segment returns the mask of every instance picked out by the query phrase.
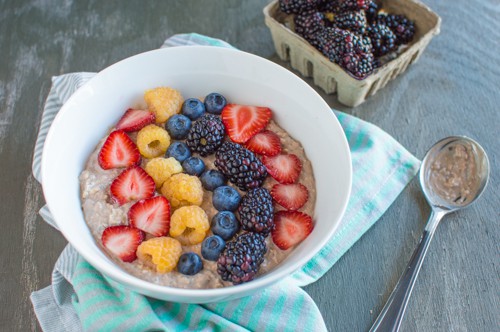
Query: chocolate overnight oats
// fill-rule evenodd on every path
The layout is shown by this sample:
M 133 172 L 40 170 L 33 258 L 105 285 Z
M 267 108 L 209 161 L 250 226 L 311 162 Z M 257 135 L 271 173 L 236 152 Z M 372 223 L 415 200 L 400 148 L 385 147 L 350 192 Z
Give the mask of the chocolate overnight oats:
M 293 248 L 308 236 L 313 228 L 313 217 L 316 192 L 312 167 L 301 144 L 293 138 L 272 119 L 270 108 L 231 104 L 221 94 L 211 93 L 202 100 L 194 98 L 184 100 L 179 91 L 165 86 L 146 91 L 144 97 L 146 106 L 127 110 L 121 119 L 99 143 L 89 158 L 80 178 L 82 206 L 85 219 L 98 245 L 124 270 L 137 277 L 156 284 L 174 287 L 200 289 L 224 287 L 246 282 L 271 270 L 287 257 Z

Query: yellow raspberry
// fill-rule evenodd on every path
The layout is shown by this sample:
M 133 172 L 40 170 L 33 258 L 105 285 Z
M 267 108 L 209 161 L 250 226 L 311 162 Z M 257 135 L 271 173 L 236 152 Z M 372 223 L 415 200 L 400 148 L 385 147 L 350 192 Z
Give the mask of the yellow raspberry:
M 201 205 L 203 198 L 203 190 L 201 182 L 197 176 L 193 176 L 183 173 L 179 173 L 173 175 L 167 179 L 166 179 L 161 188 L 161 192 L 169 201 L 173 209 L 184 206 L 191 205 Z
M 182 246 L 179 241 L 170 237 L 155 237 L 141 243 L 137 250 L 137 257 L 146 264 L 160 273 L 166 273 L 171 271 L 175 268 L 182 253 Z
M 173 175 L 179 173 L 183 171 L 181 164 L 173 157 L 165 158 L 160 157 L 152 159 L 147 163 L 145 167 L 145 171 L 152 177 L 155 183 L 157 188 L 160 188 L 165 181 L 167 179 Z
M 171 236 L 178 239 L 183 245 L 194 245 L 202 242 L 205 237 L 210 225 L 208 217 L 204 210 L 198 206 L 193 205 L 191 206 L 185 206 L 178 209 L 171 215 L 170 232 Z
M 168 118 L 175 114 L 180 113 L 183 102 L 183 98 L 179 91 L 168 87 L 159 87 L 154 89 L 145 91 L 144 98 L 148 106 L 149 110 L 154 112 L 156 116 L 156 123 L 166 122 Z
M 156 125 L 152 124 L 143 128 L 138 132 L 137 137 L 137 144 L 139 151 L 141 155 L 147 158 L 154 158 L 163 155 L 166 151 L 170 145 L 170 136 L 166 130 Z

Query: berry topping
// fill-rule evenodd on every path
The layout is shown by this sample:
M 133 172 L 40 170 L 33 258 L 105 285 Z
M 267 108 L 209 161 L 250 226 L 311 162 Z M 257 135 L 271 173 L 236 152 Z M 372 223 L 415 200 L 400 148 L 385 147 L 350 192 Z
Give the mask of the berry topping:
M 382 56 L 388 54 L 396 49 L 396 37 L 394 33 L 390 29 L 384 25 L 380 24 L 376 24 L 369 26 L 367 34 L 370 38 L 372 44 L 373 52 L 374 56 Z
M 214 163 L 217 168 L 235 185 L 242 190 L 247 190 L 261 186 L 267 175 L 266 168 L 260 160 L 254 153 L 238 144 L 230 142 L 224 142 L 216 153 L 216 159 Z
M 146 125 L 154 123 L 156 118 L 154 113 L 147 110 L 133 109 L 129 108 L 125 113 L 116 125 L 116 129 L 125 131 L 126 132 L 132 132 L 137 131 L 141 129 Z
M 228 134 L 232 141 L 239 143 L 244 143 L 257 133 L 264 129 L 271 118 L 272 114 L 271 110 L 266 107 L 251 106 L 232 104 L 228 104 L 223 110 L 221 115 Z
M 188 158 L 182 162 L 182 166 L 185 172 L 190 175 L 194 175 L 199 176 L 203 173 L 205 169 L 205 165 L 202 159 L 201 159 L 197 157 L 190 157 Z
M 219 211 L 234 211 L 238 208 L 241 198 L 241 197 L 237 190 L 232 187 L 228 186 L 220 186 L 214 190 L 212 198 L 212 202 L 214 207 Z
M 177 271 L 185 275 L 195 275 L 203 269 L 203 264 L 201 259 L 199 255 L 192 252 L 188 252 L 181 255 L 178 262 L 177 267 Z
M 232 282 L 234 284 L 239 284 L 250 281 L 254 278 L 258 271 L 260 266 L 264 260 L 264 256 L 267 250 L 265 239 L 262 235 L 255 233 L 246 233 L 237 237 L 235 241 L 228 242 L 223 252 L 217 260 L 217 271 L 223 280 Z
M 176 159 L 177 161 L 182 162 L 191 156 L 191 152 L 189 148 L 186 144 L 186 143 L 180 141 L 176 141 L 171 144 L 168 148 L 165 154 L 166 158 L 172 157 Z
M 128 136 L 124 131 L 118 130 L 112 132 L 108 137 L 101 148 L 98 157 L 98 162 L 101 167 L 106 170 L 114 168 L 127 167 L 138 164 L 140 161 L 140 156 L 139 151 L 136 145 Z
M 174 208 L 190 205 L 201 205 L 203 198 L 203 190 L 199 177 L 193 176 L 183 173 L 178 173 L 168 178 L 161 187 L 161 192 L 169 201 L 173 209 Z
M 276 156 L 270 157 L 265 156 L 261 159 L 263 163 L 267 169 L 268 173 L 277 181 L 284 184 L 290 184 L 296 182 L 300 174 L 302 168 L 302 164 L 300 160 L 296 155 L 292 154 L 281 154 Z
M 218 212 L 212 219 L 211 229 L 214 234 L 220 236 L 222 239 L 227 240 L 231 239 L 240 229 L 240 224 L 233 212 L 227 211 Z
M 213 191 L 217 188 L 226 184 L 227 181 L 224 175 L 220 171 L 214 170 L 207 170 L 202 173 L 200 179 L 203 186 L 206 190 Z
M 133 262 L 137 258 L 136 251 L 138 247 L 144 239 L 144 233 L 140 230 L 136 228 L 122 225 L 117 226 L 111 226 L 105 229 L 102 234 L 101 241 L 104 247 L 110 251 L 114 255 L 118 257 L 125 262 Z
M 286 250 L 294 246 L 304 240 L 313 230 L 313 225 L 312 218 L 307 214 L 297 211 L 279 211 L 275 214 L 274 221 L 274 228 L 272 232 L 272 239 L 276 246 L 283 250 Z
M 217 114 L 215 115 L 220 115 L 223 109 L 227 104 L 226 98 L 222 95 L 218 93 L 211 93 L 205 97 L 204 102 L 205 108 L 208 113 Z
M 279 0 L 280 9 L 285 13 L 292 14 L 298 14 L 315 9 L 319 6 L 321 2 L 324 2 L 321 0 Z
M 185 139 L 187 136 L 191 127 L 191 120 L 186 116 L 181 114 L 177 114 L 170 117 L 166 123 L 165 128 L 171 137 L 171 138 L 180 140 L 181 139 Z
M 206 156 L 213 153 L 223 142 L 225 135 L 225 128 L 219 116 L 209 114 L 205 114 L 197 121 L 193 125 L 187 137 L 186 143 L 193 151 L 198 153 L 202 156 Z
M 271 195 L 276 202 L 288 210 L 298 210 L 307 202 L 308 198 L 308 192 L 307 188 L 303 185 L 299 183 L 295 183 L 293 184 L 275 184 L 272 188 Z
M 155 183 L 152 177 L 145 172 L 140 166 L 131 166 L 118 175 L 113 181 L 110 187 L 111 196 L 117 203 L 121 205 L 134 200 L 140 200 L 150 198 L 154 195 L 155 189 Z
M 137 135 L 137 145 L 141 155 L 147 158 L 153 158 L 158 157 L 164 154 L 170 144 L 170 137 L 167 131 L 160 127 L 154 124 L 150 124 L 140 130 Z
M 161 188 L 161 187 L 166 180 L 174 174 L 181 173 L 183 169 L 179 162 L 174 158 L 163 158 L 160 157 L 149 160 L 145 167 L 145 171 L 153 178 L 157 188 Z
M 281 144 L 279 136 L 275 133 L 268 130 L 264 130 L 258 133 L 245 143 L 245 147 L 251 151 L 260 155 L 273 156 L 279 154 L 281 151 Z
M 221 253 L 225 247 L 225 242 L 219 235 L 214 235 L 204 239 L 201 245 L 201 254 L 206 260 L 213 261 L 217 261 Z
M 182 106 L 182 114 L 183 114 L 192 120 L 195 120 L 202 116 L 205 112 L 205 104 L 198 99 L 194 98 L 190 98 L 186 100 L 185 101 Z
M 154 269 L 159 273 L 166 273 L 174 270 L 182 253 L 182 245 L 178 240 L 168 237 L 155 237 L 143 242 L 137 249 L 137 256 L 142 262 Z
M 272 198 L 268 190 L 260 187 L 250 190 L 242 199 L 238 211 L 240 217 L 240 221 L 243 229 L 246 230 L 257 233 L 261 233 L 266 237 L 272 229 L 274 224 L 273 217 L 274 208 Z
M 180 112 L 183 102 L 183 98 L 179 91 L 168 87 L 159 87 L 154 89 L 145 91 L 144 98 L 147 104 L 149 109 L 155 113 L 156 117 L 156 123 L 162 123 L 168 120 L 169 117 Z
M 128 214 L 128 217 L 130 225 L 154 236 L 163 236 L 168 234 L 170 226 L 170 205 L 167 199 L 162 196 L 155 196 L 155 197 L 139 201 L 130 207 Z
M 194 245 L 202 242 L 205 237 L 207 232 L 210 228 L 208 217 L 203 209 L 198 206 L 192 205 L 194 206 L 185 206 L 177 209 L 171 216 L 170 233 L 171 236 L 177 239 L 184 245 Z

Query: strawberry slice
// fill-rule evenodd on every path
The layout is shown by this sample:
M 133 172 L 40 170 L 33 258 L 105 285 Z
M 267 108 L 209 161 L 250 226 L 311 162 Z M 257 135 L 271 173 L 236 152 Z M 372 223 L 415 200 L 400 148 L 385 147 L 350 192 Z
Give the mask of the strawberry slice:
M 246 105 L 228 104 L 223 108 L 221 115 L 222 120 L 226 128 L 226 130 L 231 140 L 237 143 L 244 143 L 257 133 L 264 129 L 271 118 L 272 114 L 271 110 L 266 107 L 250 106 Z
M 296 155 L 292 154 L 280 154 L 272 157 L 264 156 L 262 158 L 262 162 L 266 167 L 269 173 L 274 179 L 280 183 L 285 184 L 290 184 L 296 182 L 300 174 L 302 168 L 302 164 L 300 160 Z
M 281 152 L 281 144 L 279 136 L 275 133 L 269 130 L 263 130 L 252 137 L 245 143 L 245 147 L 250 150 L 258 154 L 268 156 L 275 156 Z
M 127 167 L 138 164 L 140 161 L 140 154 L 136 145 L 123 130 L 118 130 L 112 132 L 107 138 L 100 151 L 98 157 L 98 162 L 101 167 L 106 170 L 114 168 Z
M 307 202 L 308 198 L 308 190 L 303 184 L 299 183 L 295 183 L 293 184 L 276 184 L 272 187 L 271 191 L 271 195 L 276 202 L 288 210 L 298 210 Z
M 136 252 L 139 245 L 141 244 L 145 237 L 144 232 L 134 227 L 121 225 L 117 226 L 111 226 L 105 229 L 102 234 L 101 241 L 104 247 L 108 249 L 111 253 L 115 255 L 125 262 L 133 262 L 137 257 Z
M 146 110 L 135 109 L 129 108 L 118 122 L 115 129 L 126 131 L 124 132 L 132 132 L 137 131 L 149 124 L 155 123 L 156 118 L 154 113 L 150 111 Z
M 275 213 L 274 220 L 274 227 L 271 234 L 273 241 L 277 247 L 283 250 L 286 250 L 294 246 L 304 240 L 313 230 L 313 225 L 312 218 L 308 215 L 302 212 L 296 211 L 279 211 Z
M 170 227 L 170 205 L 168 200 L 162 196 L 157 196 L 152 198 L 141 200 L 130 207 L 128 214 L 128 218 L 131 226 L 133 226 L 155 236 L 163 236 L 168 234 Z
M 133 200 L 138 200 L 150 198 L 152 197 L 155 191 L 155 184 L 153 178 L 149 175 L 139 166 L 131 166 L 118 175 L 111 184 L 110 191 L 112 196 L 115 201 L 122 205 Z

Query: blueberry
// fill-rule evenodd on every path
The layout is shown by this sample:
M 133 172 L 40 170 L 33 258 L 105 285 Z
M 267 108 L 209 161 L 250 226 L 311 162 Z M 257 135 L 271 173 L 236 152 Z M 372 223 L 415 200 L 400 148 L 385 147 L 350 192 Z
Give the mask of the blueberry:
M 182 162 L 192 155 L 187 145 L 183 142 L 173 142 L 168 148 L 165 155 L 168 159 L 168 157 L 173 157 L 180 162 Z
M 201 260 L 200 256 L 195 253 L 191 252 L 189 252 L 181 255 L 177 264 L 177 268 L 178 272 L 179 272 L 186 275 L 194 275 L 200 271 L 202 270 L 203 266 L 202 260 Z
M 219 235 L 222 239 L 227 240 L 231 239 L 240 229 L 240 224 L 233 212 L 227 211 L 218 212 L 212 219 L 211 230 L 215 235 Z
M 225 242 L 220 236 L 216 235 L 212 236 L 211 236 L 204 239 L 201 245 L 201 255 L 206 259 L 212 261 L 217 261 L 218 258 L 220 254 L 223 250 L 225 246 Z
M 184 170 L 187 174 L 192 175 L 200 176 L 203 172 L 205 169 L 205 165 L 203 161 L 200 158 L 196 157 L 190 157 L 188 158 L 182 162 L 182 166 Z
M 223 174 L 219 171 L 215 170 L 205 170 L 207 171 L 203 172 L 200 178 L 201 181 L 203 186 L 206 190 L 212 191 L 226 183 L 226 179 Z
M 173 139 L 182 139 L 186 138 L 188 134 L 191 127 L 191 120 L 186 116 L 181 114 L 177 114 L 170 117 L 166 123 L 165 128 L 169 134 Z
M 212 202 L 214 207 L 219 211 L 234 211 L 237 209 L 241 199 L 241 197 L 237 190 L 229 186 L 220 186 L 214 190 L 212 198 Z
M 182 106 L 182 113 L 186 116 L 192 120 L 195 120 L 202 116 L 205 112 L 205 104 L 198 99 L 194 98 L 190 98 L 186 100 L 185 100 Z
M 205 97 L 204 102 L 205 107 L 207 112 L 210 113 L 220 115 L 227 102 L 225 98 L 225 97 L 218 93 L 210 93 Z

